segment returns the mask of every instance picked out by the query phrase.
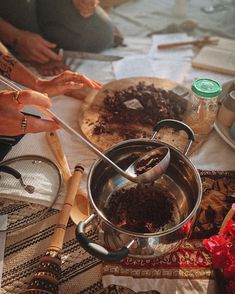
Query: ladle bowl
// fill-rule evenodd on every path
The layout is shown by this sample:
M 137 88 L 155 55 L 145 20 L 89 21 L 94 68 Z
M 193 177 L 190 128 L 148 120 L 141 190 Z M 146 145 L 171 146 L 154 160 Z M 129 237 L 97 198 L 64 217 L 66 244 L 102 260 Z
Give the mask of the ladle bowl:
M 170 162 L 170 149 L 167 147 L 158 147 L 153 150 L 146 152 L 143 153 L 135 162 L 130 165 L 126 171 L 126 173 L 127 173 L 131 175 L 137 175 L 135 180 L 138 180 L 138 183 L 147 183 L 152 182 L 156 180 L 164 174 Z

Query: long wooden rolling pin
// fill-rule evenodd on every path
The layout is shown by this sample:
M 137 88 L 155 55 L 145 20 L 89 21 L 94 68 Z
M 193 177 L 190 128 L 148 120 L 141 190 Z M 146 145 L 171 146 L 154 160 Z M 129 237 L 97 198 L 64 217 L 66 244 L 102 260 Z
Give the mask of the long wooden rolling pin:
M 59 290 L 59 283 L 61 271 L 61 253 L 66 229 L 70 213 L 71 208 L 79 187 L 80 182 L 84 169 L 82 165 L 79 164 L 75 167 L 73 175 L 69 178 L 68 182 L 67 191 L 64 203 L 63 208 L 60 212 L 57 222 L 56 227 L 51 240 L 50 244 L 47 249 L 45 255 L 40 258 L 39 266 L 37 272 L 33 276 L 30 282 L 27 290 L 22 293 L 29 294 L 58 294 Z
M 68 162 L 62 147 L 59 136 L 58 136 L 57 132 L 48 132 L 50 133 L 46 133 L 46 137 L 48 144 L 52 151 L 55 157 L 60 168 L 65 182 L 67 182 L 70 177 L 71 177 L 71 173 Z M 89 206 L 88 201 L 85 195 L 78 191 L 78 192 L 74 200 L 73 206 L 71 210 L 70 216 L 73 221 L 77 224 L 79 220 L 83 220 L 86 219 L 89 213 Z

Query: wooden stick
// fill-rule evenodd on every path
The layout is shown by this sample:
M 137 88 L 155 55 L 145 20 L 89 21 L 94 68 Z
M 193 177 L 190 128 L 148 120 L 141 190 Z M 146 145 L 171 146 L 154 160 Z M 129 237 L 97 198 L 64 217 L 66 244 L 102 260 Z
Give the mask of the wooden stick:
M 80 184 L 81 178 L 84 171 L 84 167 L 83 166 L 78 164 L 75 168 L 74 173 L 70 178 L 68 182 L 67 191 L 63 205 L 63 207 L 59 215 L 59 217 L 51 242 L 48 248 L 48 250 L 61 250 L 62 248 L 64 236 L 66 228 L 70 214 L 71 209 Z
M 169 49 L 178 47 L 182 46 L 191 45 L 195 45 L 200 46 L 210 44 L 216 44 L 217 42 L 217 40 L 201 39 L 200 40 L 196 40 L 190 41 L 180 42 L 164 44 L 160 44 L 156 47 L 159 49 Z
M 59 288 L 59 283 L 61 271 L 61 252 L 68 220 L 73 202 L 79 187 L 80 182 L 84 169 L 82 165 L 76 165 L 73 175 L 70 178 L 68 182 L 67 192 L 64 200 L 63 208 L 60 213 L 58 219 L 57 224 L 50 243 L 44 256 L 41 257 L 39 265 L 38 270 L 32 278 L 26 291 L 24 291 L 24 294 L 58 294 Z
M 46 137 L 48 144 L 56 158 L 58 164 L 61 170 L 63 177 L 66 183 L 71 174 L 71 173 L 66 156 L 65 155 L 63 149 L 61 145 L 59 136 L 58 136 L 57 132 L 49 132 L 51 133 L 46 133 Z M 79 221 L 84 220 L 86 219 L 89 213 L 89 205 L 87 197 L 83 194 L 78 191 L 78 192 L 74 200 L 73 206 L 71 210 L 70 215 L 71 218 L 76 225 Z

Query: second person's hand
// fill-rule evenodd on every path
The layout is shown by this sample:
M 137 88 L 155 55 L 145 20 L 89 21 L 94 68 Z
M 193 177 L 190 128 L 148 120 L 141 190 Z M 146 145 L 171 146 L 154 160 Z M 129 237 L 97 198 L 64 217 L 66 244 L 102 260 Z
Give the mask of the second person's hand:
M 35 88 L 38 92 L 46 93 L 51 97 L 63 94 L 70 91 L 80 89 L 84 87 L 88 87 L 90 88 L 99 90 L 102 86 L 99 82 L 90 79 L 84 75 L 68 70 L 67 70 L 62 73 L 49 80 L 42 79 L 38 79 L 36 83 Z
M 36 62 L 42 64 L 46 63 L 52 60 L 56 61 L 60 61 L 61 59 L 60 55 L 51 50 L 56 47 L 56 44 L 50 42 L 46 40 L 38 34 L 27 31 L 19 30 L 15 39 L 14 49 L 25 59 L 27 60 Z
M 82 16 L 85 18 L 92 16 L 94 14 L 96 6 L 99 4 L 99 0 L 73 0 L 74 5 L 81 15 Z

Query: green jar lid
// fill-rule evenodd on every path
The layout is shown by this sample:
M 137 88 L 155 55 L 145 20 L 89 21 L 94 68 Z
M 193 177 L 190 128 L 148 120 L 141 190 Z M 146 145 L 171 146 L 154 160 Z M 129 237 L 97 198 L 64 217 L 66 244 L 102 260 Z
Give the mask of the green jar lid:
M 221 85 L 218 82 L 211 79 L 197 79 L 199 80 L 195 80 L 192 85 L 192 91 L 196 94 L 203 97 L 213 97 L 217 96 L 221 93 L 222 89 Z

